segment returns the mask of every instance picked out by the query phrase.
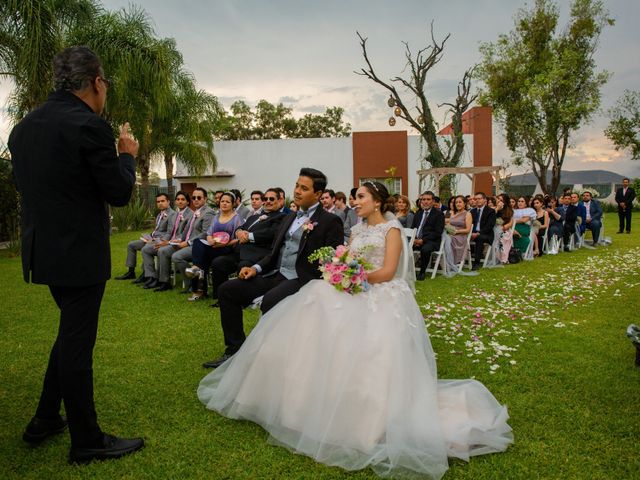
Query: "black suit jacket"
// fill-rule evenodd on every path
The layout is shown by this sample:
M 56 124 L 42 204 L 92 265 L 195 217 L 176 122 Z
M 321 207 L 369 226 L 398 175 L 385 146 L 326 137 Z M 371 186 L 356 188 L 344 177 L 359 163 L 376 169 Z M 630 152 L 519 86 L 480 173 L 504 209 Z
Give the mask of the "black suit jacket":
M 626 194 L 627 195 L 623 194 L 623 188 L 619 188 L 616 192 L 615 199 L 616 203 L 621 204 L 619 203 L 624 202 L 628 207 L 632 207 L 632 203 L 636 196 L 635 190 L 631 187 L 628 187 Z
M 440 243 L 445 223 L 444 215 L 440 209 L 435 208 L 431 208 L 430 213 L 426 220 L 419 237 L 415 237 L 421 239 L 426 242 L 433 242 L 438 244 Z M 412 228 L 419 229 L 425 211 L 421 209 L 414 217 Z
M 479 208 L 473 208 L 471 211 L 473 222 L 473 232 L 476 232 L 483 236 L 489 237 L 493 237 L 496 220 L 496 213 L 494 209 L 486 205 L 485 206 L 482 211 L 482 215 L 480 221 L 480 227 L 479 231 L 476 230 L 476 226 L 478 222 L 478 216 Z
M 319 248 L 326 246 L 336 247 L 343 244 L 344 239 L 343 222 L 339 217 L 324 210 L 319 204 L 309 222 L 314 225 L 312 230 L 305 231 L 302 237 L 295 266 L 300 281 L 303 285 L 311 280 L 320 278 L 321 274 L 318 268 L 318 262 L 311 263 L 308 259 L 309 255 Z M 289 213 L 283 220 L 275 238 L 272 250 L 268 255 L 258 262 L 263 274 L 269 273 L 279 267 L 278 263 L 280 251 L 285 242 L 286 234 L 296 217 L 296 213 Z
M 242 229 L 253 234 L 254 242 L 250 242 L 236 245 L 236 250 L 239 260 L 249 262 L 249 264 L 254 264 L 270 253 L 275 236 L 285 216 L 281 211 L 274 211 L 268 213 L 256 214 L 248 217 L 243 226 Z M 267 219 L 259 220 L 262 215 L 266 215 Z
M 81 99 L 69 92 L 55 92 L 50 95 L 46 102 L 26 116 L 12 131 L 9 140 L 14 173 L 21 196 L 22 216 L 22 261 L 25 281 L 36 283 L 58 286 L 88 286 L 106 281 L 110 276 L 111 266 L 109 236 L 110 232 L 108 205 L 125 206 L 129 201 L 135 181 L 135 162 L 130 154 L 117 155 L 113 131 L 107 122 L 97 115 Z

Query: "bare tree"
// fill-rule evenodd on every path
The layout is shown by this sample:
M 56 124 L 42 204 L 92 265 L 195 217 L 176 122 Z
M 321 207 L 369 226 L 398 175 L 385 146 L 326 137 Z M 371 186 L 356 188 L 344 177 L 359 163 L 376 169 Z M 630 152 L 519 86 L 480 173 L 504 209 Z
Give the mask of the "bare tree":
M 404 42 L 407 65 L 410 75 L 408 79 L 397 76 L 386 82 L 377 75 L 370 61 L 366 46 L 367 39 L 357 32 L 367 67 L 354 73 L 364 76 L 387 89 L 390 93 L 390 105 L 400 109 L 395 116 L 404 120 L 420 133 L 428 149 L 424 161 L 432 167 L 455 167 L 460 165 L 464 150 L 463 129 L 462 116 L 478 95 L 471 94 L 471 80 L 475 66 L 466 71 L 458 85 L 456 99 L 453 103 L 445 102 L 437 107 L 448 106 L 448 113 L 451 117 L 452 133 L 447 137 L 438 135 L 439 125 L 433 115 L 425 90 L 425 84 L 429 71 L 439 63 L 442 58 L 445 44 L 450 37 L 449 33 L 440 43 L 434 38 L 432 22 L 431 27 L 431 45 L 419 50 L 414 56 L 408 43 Z M 417 114 L 411 113 L 395 85 L 399 85 L 415 99 Z M 452 177 L 448 176 L 440 181 L 439 190 L 443 196 L 451 193 Z

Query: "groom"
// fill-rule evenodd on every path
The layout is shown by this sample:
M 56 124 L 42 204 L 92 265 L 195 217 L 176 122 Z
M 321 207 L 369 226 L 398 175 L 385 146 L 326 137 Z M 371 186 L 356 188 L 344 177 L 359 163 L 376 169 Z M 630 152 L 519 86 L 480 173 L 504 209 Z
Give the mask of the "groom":
M 243 327 L 242 309 L 250 304 L 257 297 L 264 296 L 261 305 L 263 315 L 284 298 L 295 293 L 304 285 L 313 279 L 318 279 L 321 275 L 316 262 L 312 263 L 308 260 L 309 255 L 319 248 L 325 246 L 336 247 L 343 243 L 344 237 L 342 220 L 338 217 L 324 210 L 319 204 L 319 200 L 327 185 L 326 176 L 320 171 L 310 168 L 301 168 L 294 190 L 294 201 L 299 208 L 298 213 L 291 213 L 285 217 L 275 237 L 271 253 L 251 267 L 245 267 L 241 269 L 236 279 L 225 282 L 219 287 L 218 294 L 222 325 L 226 347 L 224 355 L 220 358 L 203 364 L 204 368 L 216 368 L 238 351 L 245 339 Z

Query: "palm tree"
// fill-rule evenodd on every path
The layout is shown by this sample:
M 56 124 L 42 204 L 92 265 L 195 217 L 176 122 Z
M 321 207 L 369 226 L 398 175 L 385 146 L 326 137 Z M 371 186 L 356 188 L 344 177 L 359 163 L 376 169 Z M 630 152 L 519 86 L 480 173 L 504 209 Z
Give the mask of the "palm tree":
M 201 175 L 207 167 L 216 169 L 216 159 L 213 149 L 214 132 L 218 129 L 219 123 L 224 115 L 224 110 L 218 101 L 216 97 L 202 90 L 197 90 L 192 75 L 184 71 L 180 71 L 175 77 L 171 97 L 167 108 L 163 110 L 162 114 L 155 117 L 152 126 L 152 142 L 156 150 L 162 152 L 170 196 L 174 195 L 173 180 L 174 157 L 179 157 L 190 173 L 197 175 Z
M 127 10 L 105 13 L 72 34 L 70 39 L 72 43 L 89 45 L 101 59 L 106 75 L 113 79 L 105 110 L 106 119 L 114 126 L 128 121 L 140 145 L 137 162 L 141 178 L 142 199 L 148 203 L 150 160 L 156 148 L 153 138 L 153 121 L 170 106 L 173 80 L 176 72 L 180 70 L 183 60 L 173 39 L 157 39 L 150 20 L 142 9 L 132 6 Z
M 14 88 L 9 97 L 9 111 L 12 119 L 17 122 L 27 113 L 45 100 L 52 88 L 52 58 L 64 48 L 66 36 L 69 31 L 84 23 L 89 22 L 100 12 L 100 8 L 95 0 L 1 0 L 0 5 L 0 78 L 8 78 L 12 80 Z

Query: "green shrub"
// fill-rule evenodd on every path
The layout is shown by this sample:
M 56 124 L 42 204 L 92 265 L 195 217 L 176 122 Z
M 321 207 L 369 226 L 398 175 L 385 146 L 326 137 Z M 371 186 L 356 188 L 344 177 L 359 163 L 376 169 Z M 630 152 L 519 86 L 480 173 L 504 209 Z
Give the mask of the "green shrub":
M 129 230 L 143 230 L 153 222 L 150 211 L 138 197 L 130 201 L 125 207 L 112 207 L 111 211 L 112 219 L 112 226 L 120 232 L 123 232 Z

